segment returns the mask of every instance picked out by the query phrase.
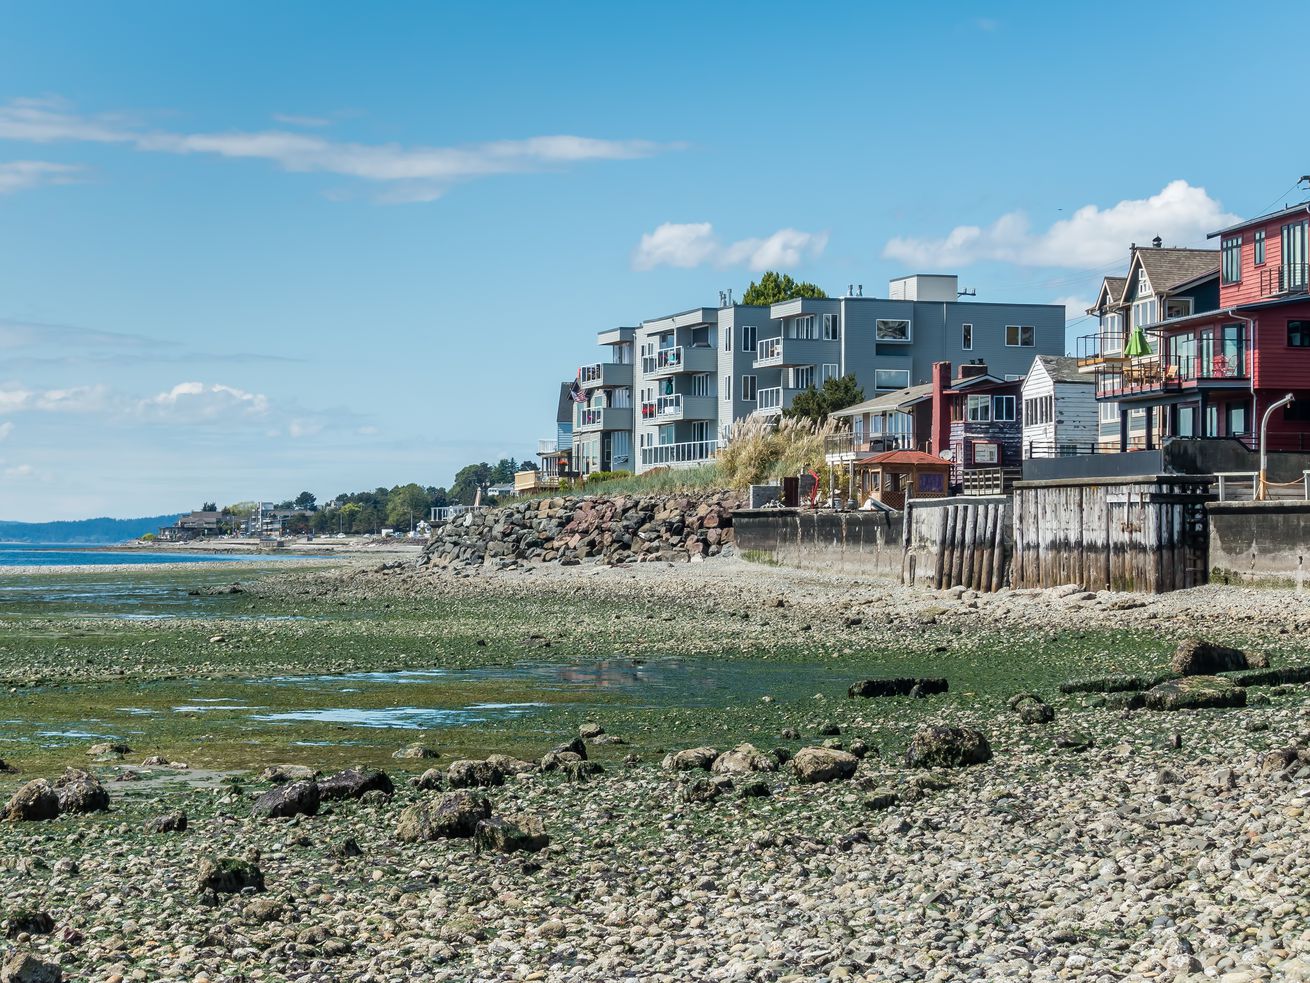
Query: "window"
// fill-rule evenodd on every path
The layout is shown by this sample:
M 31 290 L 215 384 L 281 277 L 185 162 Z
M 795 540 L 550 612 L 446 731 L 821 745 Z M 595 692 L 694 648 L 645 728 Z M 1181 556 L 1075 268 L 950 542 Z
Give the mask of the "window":
M 753 325 L 742 325 L 740 329 L 742 341 L 742 351 L 754 353 L 756 351 L 757 339 L 757 328 Z
M 838 314 L 823 314 L 823 340 L 828 341 L 835 341 L 839 340 L 840 318 Z
M 722 379 L 722 399 L 731 403 L 732 397 L 732 375 L 725 375 Z
M 1033 347 L 1035 343 L 1035 330 L 1033 326 L 1007 325 L 1005 329 L 1005 344 L 1009 347 Z
M 805 315 L 796 317 L 792 324 L 792 332 L 790 337 L 801 340 L 817 340 L 818 336 L 814 315 Z
M 1024 377 L 1022 374 L 1006 373 L 1004 376 L 1005 381 L 1022 381 Z
M 1132 309 L 1132 322 L 1134 327 L 1144 326 L 1155 323 L 1157 319 L 1157 302 L 1153 299 L 1134 303 Z
M 1241 236 L 1223 239 L 1221 246 L 1221 283 L 1226 284 L 1239 283 L 1241 279 Z
M 1247 433 L 1246 412 L 1246 405 L 1239 403 L 1235 403 L 1228 406 L 1227 415 L 1227 432 L 1230 437 Z
M 962 337 L 961 344 L 962 350 L 969 351 L 973 349 L 973 326 L 970 322 L 962 325 Z
M 994 465 L 998 463 L 998 445 L 991 442 L 971 441 L 972 461 L 976 464 L 983 464 Z
M 1135 296 L 1139 299 L 1145 298 L 1152 295 L 1149 279 L 1143 268 L 1139 273 L 1137 280 L 1136 292 Z
M 691 380 L 691 396 L 705 397 L 710 396 L 712 392 L 711 375 L 707 373 L 693 374 Z
M 732 352 L 732 326 L 724 326 L 723 331 L 723 352 Z
M 797 389 L 805 389 L 815 384 L 815 367 L 811 365 L 809 366 L 799 367 L 789 370 L 792 384 L 790 388 Z
M 970 422 L 990 422 L 992 403 L 991 397 L 986 395 L 968 395 L 966 403 L 966 419 Z
M 1283 418 L 1288 421 L 1303 422 L 1310 421 L 1310 400 L 1305 392 L 1297 394 L 1294 402 L 1283 407 Z
M 1119 418 L 1119 409 L 1116 402 L 1099 402 L 1099 420 L 1104 423 L 1117 422 Z
M 1287 326 L 1287 343 L 1289 347 L 1300 348 L 1310 348 L 1310 321 L 1302 320 L 1289 320 Z
M 875 340 L 879 342 L 909 342 L 911 338 L 911 324 L 910 320 L 877 319 L 875 325 Z
M 1253 260 L 1255 265 L 1260 265 L 1266 262 L 1265 247 L 1265 243 L 1266 235 L 1265 230 L 1256 230 L 1253 235 Z
M 752 402 L 756 400 L 757 396 L 757 377 L 753 375 L 743 375 L 741 378 L 741 398 L 743 401 Z
M 823 363 L 821 373 L 821 382 L 825 382 L 831 379 L 837 379 L 839 374 L 839 365 L 836 363 Z
M 906 388 L 910 385 L 910 371 L 898 369 L 876 369 L 874 375 L 875 389 L 882 390 L 894 390 Z
M 644 431 L 639 434 L 639 446 L 644 447 L 649 447 L 653 445 L 654 435 L 651 431 Z
M 1016 396 L 995 396 L 994 401 L 994 410 L 993 419 L 998 422 L 1011 422 L 1015 421 L 1016 403 Z

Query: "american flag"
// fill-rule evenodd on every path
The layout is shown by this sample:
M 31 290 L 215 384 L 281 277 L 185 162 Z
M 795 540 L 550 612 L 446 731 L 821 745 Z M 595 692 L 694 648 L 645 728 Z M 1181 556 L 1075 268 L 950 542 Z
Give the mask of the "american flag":
M 574 403 L 587 403 L 589 396 L 579 385 L 575 378 L 569 391 L 569 395 Z

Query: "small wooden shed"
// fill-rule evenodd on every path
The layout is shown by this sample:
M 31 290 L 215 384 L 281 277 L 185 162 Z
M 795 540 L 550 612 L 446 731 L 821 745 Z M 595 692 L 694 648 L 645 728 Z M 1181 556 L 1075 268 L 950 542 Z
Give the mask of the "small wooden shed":
M 907 450 L 894 450 L 876 454 L 859 461 L 855 465 L 862 503 L 871 498 L 893 509 L 904 509 L 907 499 L 943 498 L 947 496 L 951 466 L 950 462 L 921 451 Z

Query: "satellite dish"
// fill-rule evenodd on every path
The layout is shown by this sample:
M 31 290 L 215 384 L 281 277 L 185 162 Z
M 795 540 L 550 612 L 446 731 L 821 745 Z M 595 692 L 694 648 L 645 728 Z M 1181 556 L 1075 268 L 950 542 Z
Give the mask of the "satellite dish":
M 954 456 L 952 449 L 945 449 L 940 452 L 939 456 L 944 460 L 948 461 L 952 461 Z

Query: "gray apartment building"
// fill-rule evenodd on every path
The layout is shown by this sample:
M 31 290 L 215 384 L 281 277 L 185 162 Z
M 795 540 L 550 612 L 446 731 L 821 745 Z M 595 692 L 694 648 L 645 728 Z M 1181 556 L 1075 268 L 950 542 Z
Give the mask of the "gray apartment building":
M 914 275 L 891 280 L 887 298 L 866 297 L 853 289 L 840 298 L 790 300 L 767 307 L 740 305 L 696 308 L 599 334 L 601 343 L 612 348 L 611 362 L 580 369 L 579 380 L 599 375 L 600 406 L 579 408 L 574 434 L 588 429 L 578 425 L 584 418 L 599 436 L 596 453 L 574 454 L 582 471 L 691 466 L 712 460 L 735 422 L 749 417 L 780 415 L 805 388 L 851 372 L 868 397 L 930 381 L 932 363 L 982 361 L 996 377 L 1022 378 L 1038 354 L 1065 355 L 1065 310 L 1059 305 L 1006 304 L 961 300 L 954 275 Z M 618 464 L 613 448 L 622 445 L 618 433 L 627 416 L 604 412 L 630 399 L 632 465 Z M 627 377 L 625 357 L 631 358 L 631 388 L 621 395 Z M 603 385 L 608 367 L 614 386 Z
M 578 386 L 587 398 L 585 403 L 575 403 L 573 422 L 573 467 L 583 475 L 603 471 L 634 471 L 636 466 L 633 456 L 634 411 L 633 391 L 634 381 L 634 338 L 637 328 L 620 327 L 598 333 L 598 343 L 610 351 L 605 361 L 579 367 L 577 378 Z

